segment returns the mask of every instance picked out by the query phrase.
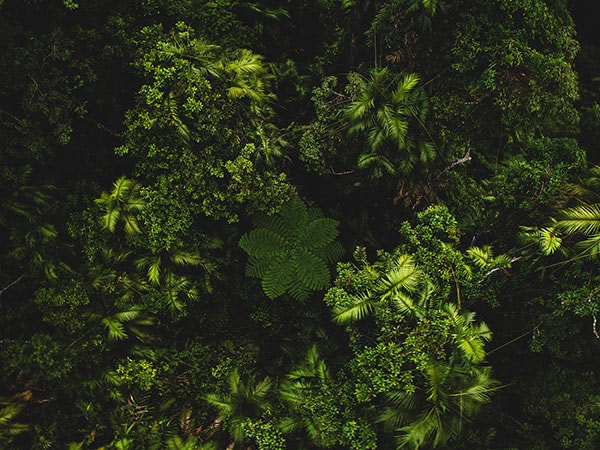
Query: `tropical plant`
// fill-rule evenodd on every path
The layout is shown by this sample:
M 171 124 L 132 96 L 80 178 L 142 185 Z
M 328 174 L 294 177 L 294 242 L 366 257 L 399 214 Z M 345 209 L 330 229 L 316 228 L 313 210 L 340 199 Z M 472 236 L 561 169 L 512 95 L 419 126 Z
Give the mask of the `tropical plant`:
M 430 446 L 434 448 L 443 447 L 451 440 L 458 440 L 464 427 L 479 411 L 484 404 L 488 402 L 497 382 L 492 379 L 489 367 L 477 368 L 433 361 L 423 372 L 424 386 L 412 392 L 396 390 L 385 393 L 386 405 L 378 418 L 386 430 L 396 432 L 397 449 L 405 448 L 416 449 Z
M 100 205 L 104 212 L 102 219 L 103 226 L 111 232 L 114 232 L 119 221 L 123 221 L 124 225 L 124 231 L 128 234 L 139 234 L 141 231 L 136 215 L 144 208 L 144 202 L 140 197 L 141 184 L 134 180 L 122 176 L 114 182 L 112 191 L 102 193 L 100 198 L 96 199 L 96 203 Z
M 544 255 L 549 255 L 560 249 L 569 251 L 566 255 L 568 259 L 597 259 L 600 254 L 600 193 L 598 189 L 600 185 L 600 166 L 594 166 L 588 172 L 589 176 L 583 179 L 578 183 L 572 183 L 565 186 L 564 191 L 576 205 L 561 208 L 555 218 L 550 219 L 549 223 L 542 227 L 522 227 L 521 237 L 527 243 L 537 243 L 540 249 Z
M 384 429 L 396 435 L 398 448 L 420 448 L 424 446 L 443 447 L 450 439 L 457 440 L 465 423 L 471 420 L 487 401 L 497 383 L 491 377 L 490 369 L 484 365 L 486 355 L 485 344 L 491 337 L 491 331 L 485 323 L 476 323 L 475 314 L 447 300 L 451 291 L 437 286 L 434 280 L 453 279 L 441 274 L 431 275 L 428 270 L 443 270 L 454 273 L 452 266 L 438 268 L 425 258 L 418 265 L 414 256 L 396 252 L 392 254 L 380 251 L 375 263 L 368 263 L 364 251 L 355 251 L 356 264 L 338 264 L 338 276 L 333 287 L 327 293 L 325 301 L 332 310 L 335 321 L 346 326 L 354 356 L 348 363 L 348 368 L 353 375 L 352 385 L 357 401 L 364 403 L 377 404 L 382 410 L 378 420 L 384 424 Z M 495 266 L 490 251 L 481 250 L 471 252 L 488 261 L 489 267 L 503 267 L 501 256 Z M 416 233 L 432 229 L 420 223 L 415 229 Z
M 17 422 L 16 418 L 22 410 L 25 404 L 21 400 L 16 398 L 6 399 L 0 397 L 0 442 L 4 442 L 9 443 L 13 437 L 26 431 L 30 427 L 26 424 Z
M 359 168 L 369 169 L 371 178 L 378 179 L 386 175 L 400 175 L 405 176 L 411 173 L 417 164 L 428 165 L 436 158 L 436 149 L 430 139 L 421 139 L 419 135 L 428 134 L 425 124 L 428 108 L 427 98 L 422 90 L 417 88 L 420 79 L 417 74 L 395 75 L 386 68 L 372 70 L 368 79 L 361 79 L 356 99 L 346 106 L 345 115 L 349 125 L 348 132 L 351 136 L 362 135 L 366 137 L 367 151 L 359 156 L 357 164 Z
M 333 311 L 334 317 L 334 321 L 338 323 L 350 323 L 358 321 L 370 313 L 376 306 L 380 302 L 392 299 L 397 302 L 402 309 L 411 310 L 415 309 L 410 295 L 415 293 L 417 287 L 421 281 L 421 273 L 416 266 L 413 258 L 408 255 L 401 255 L 395 258 L 388 269 L 374 285 L 372 291 L 359 292 L 351 296 L 350 303 L 337 306 Z
M 339 259 L 344 250 L 336 240 L 338 221 L 331 218 L 324 217 L 317 208 L 307 208 L 305 204 L 298 199 L 286 204 L 278 214 L 272 216 L 260 215 L 255 218 L 255 229 L 241 237 L 239 245 L 250 256 L 245 270 L 248 276 L 260 278 L 263 290 L 268 297 L 273 299 L 287 293 L 299 300 L 306 299 L 311 291 L 324 289 L 330 281 L 330 273 L 327 265 Z
M 234 368 L 229 375 L 229 391 L 221 395 L 217 394 L 207 394 L 206 401 L 217 408 L 219 412 L 219 419 L 224 421 L 235 442 L 240 443 L 244 440 L 245 435 L 243 425 L 245 420 L 258 418 L 261 414 L 269 409 L 270 403 L 268 399 L 268 395 L 272 387 L 273 383 L 270 379 L 266 378 L 261 381 L 257 382 L 251 377 L 246 381 L 242 381 L 238 368 Z

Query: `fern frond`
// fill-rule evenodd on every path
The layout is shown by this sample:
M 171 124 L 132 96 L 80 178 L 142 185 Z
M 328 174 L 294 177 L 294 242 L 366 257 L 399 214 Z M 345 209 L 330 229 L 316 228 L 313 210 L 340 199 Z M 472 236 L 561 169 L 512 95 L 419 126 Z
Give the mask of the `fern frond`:
M 121 215 L 120 211 L 117 209 L 111 209 L 106 212 L 102 217 L 102 224 L 104 228 L 111 232 L 114 232 L 119 219 Z
M 140 316 L 142 310 L 138 310 L 134 309 L 132 310 L 122 311 L 113 315 L 112 317 L 118 321 L 121 322 L 128 322 L 134 320 Z
M 148 280 L 152 283 L 156 285 L 160 285 L 161 264 L 161 260 L 160 256 L 156 256 L 149 266 L 147 272 Z
M 193 252 L 180 250 L 174 252 L 169 255 L 170 260 L 175 264 L 181 266 L 195 266 L 202 265 L 203 259 L 200 254 Z
M 102 324 L 106 327 L 108 334 L 108 338 L 111 340 L 123 340 L 127 338 L 127 334 L 123 325 L 119 320 L 112 318 L 106 318 L 102 319 Z
M 492 263 L 494 259 L 491 246 L 486 245 L 482 247 L 472 247 L 467 249 L 467 253 L 476 266 L 483 268 L 487 267 Z
M 298 278 L 294 278 L 289 288 L 288 287 L 288 292 L 291 296 L 297 300 L 302 301 L 306 300 L 309 296 L 312 291 L 309 287 Z
M 327 266 L 324 261 L 316 256 L 308 250 L 299 250 L 293 259 L 293 263 L 295 267 L 296 277 L 306 286 L 312 290 L 318 290 L 323 289 L 329 284 L 330 274 Z
M 258 258 L 269 258 L 281 254 L 286 249 L 286 240 L 280 235 L 270 230 L 264 228 L 260 228 L 251 231 L 240 238 L 239 246 L 251 256 Z
M 297 231 L 306 225 L 308 220 L 308 213 L 306 205 L 301 200 L 293 200 L 293 201 L 286 203 L 282 208 L 280 212 L 280 216 L 288 236 L 297 236 Z
M 420 81 L 419 75 L 412 73 L 404 76 L 404 77 L 398 84 L 392 95 L 392 99 L 395 104 L 402 104 L 405 100 L 409 92 L 413 90 Z
M 402 114 L 399 114 L 390 107 L 386 105 L 377 112 L 378 118 L 384 129 L 388 137 L 392 139 L 397 146 L 398 149 L 402 149 L 406 147 L 408 130 L 408 122 L 404 119 Z
M 269 298 L 273 299 L 282 295 L 291 287 L 294 281 L 294 276 L 296 268 L 293 260 L 289 258 L 280 257 L 273 262 L 266 271 L 262 279 L 262 289 Z
M 344 254 L 345 250 L 343 246 L 337 241 L 334 241 L 322 247 L 312 249 L 312 252 L 318 257 L 324 260 L 328 264 L 332 264 L 340 260 Z
M 253 256 L 250 256 L 246 265 L 245 274 L 250 277 L 261 278 L 263 277 L 267 270 L 273 262 L 269 259 L 263 258 L 257 258 Z
M 420 161 L 423 165 L 434 161 L 437 155 L 437 151 L 435 146 L 432 142 L 424 141 L 419 143 L 420 155 Z
M 302 248 L 311 249 L 324 247 L 334 241 L 337 237 L 339 233 L 338 229 L 339 223 L 336 219 L 322 217 L 313 220 L 300 230 L 300 232 L 296 237 L 298 243 Z
M 398 309 L 401 313 L 406 314 L 414 315 L 420 317 L 422 313 L 420 305 L 415 304 L 414 300 L 407 294 L 402 292 L 398 292 L 393 298 L 395 304 Z

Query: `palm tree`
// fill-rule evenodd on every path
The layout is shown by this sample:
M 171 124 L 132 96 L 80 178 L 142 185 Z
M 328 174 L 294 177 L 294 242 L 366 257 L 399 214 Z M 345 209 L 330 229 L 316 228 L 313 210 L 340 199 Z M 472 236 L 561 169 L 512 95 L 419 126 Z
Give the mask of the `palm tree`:
M 425 122 L 428 110 L 428 102 L 422 89 L 418 89 L 419 78 L 417 74 L 397 75 L 393 74 L 386 68 L 372 70 L 368 78 L 360 81 L 357 98 L 346 107 L 345 115 L 349 125 L 348 134 L 352 136 L 365 135 L 368 148 L 367 152 L 361 154 L 358 159 L 358 167 L 369 169 L 371 178 L 378 179 L 385 175 L 406 175 L 412 172 L 417 164 L 430 164 L 437 154 L 432 143 L 419 137 L 423 132 L 427 133 Z
M 490 367 L 476 367 L 432 361 L 423 372 L 424 386 L 413 392 L 394 390 L 385 394 L 386 404 L 378 419 L 384 426 L 385 430 L 396 433 L 398 449 L 406 448 L 417 449 L 429 444 L 435 448 L 443 446 L 450 440 L 459 438 L 464 424 L 469 422 L 479 411 L 482 405 L 488 402 L 497 382 L 491 378 Z
M 308 351 L 302 363 L 286 376 L 280 387 L 279 395 L 289 407 L 290 415 L 281 420 L 280 426 L 283 431 L 288 433 L 300 430 L 305 431 L 312 444 L 320 448 L 328 448 L 338 443 L 341 437 L 341 430 L 331 426 L 337 421 L 344 422 L 341 418 L 339 399 L 336 395 L 336 384 L 332 377 L 325 361 L 318 352 L 317 346 L 313 345 Z
M 217 408 L 219 412 L 219 419 L 224 421 L 235 442 L 239 443 L 243 442 L 245 436 L 243 428 L 243 423 L 245 419 L 249 419 L 257 418 L 264 412 L 269 409 L 270 404 L 267 398 L 273 383 L 270 379 L 266 378 L 257 383 L 252 376 L 247 382 L 242 381 L 238 368 L 234 368 L 229 375 L 229 392 L 222 395 L 214 394 L 210 394 L 205 398 L 209 403 Z
M 578 203 L 574 206 L 561 209 L 556 218 L 553 218 L 547 226 L 539 228 L 531 227 L 523 227 L 522 238 L 526 243 L 537 243 L 543 254 L 549 255 L 560 249 L 565 250 L 564 244 L 574 240 L 575 242 L 571 249 L 575 252 L 567 257 L 574 259 L 580 258 L 597 259 L 600 254 L 600 166 L 594 166 L 589 171 L 589 177 L 583 179 L 577 184 L 569 184 L 565 189 L 565 193 Z
M 111 192 L 103 192 L 99 198 L 94 201 L 103 207 L 104 213 L 102 217 L 102 225 L 111 232 L 114 232 L 119 221 L 124 222 L 124 229 L 127 234 L 140 234 L 141 230 L 137 220 L 136 214 L 140 212 L 144 207 L 144 200 L 140 198 L 139 194 L 142 187 L 140 183 L 122 176 L 113 183 L 113 188 Z
M 353 279 L 346 291 L 339 287 L 332 288 L 334 322 L 349 325 L 362 319 L 371 313 L 375 321 L 368 326 L 369 339 L 360 341 L 356 361 L 378 348 L 397 348 L 405 359 L 394 357 L 395 371 L 391 376 L 383 372 L 378 379 L 386 381 L 369 385 L 368 376 L 364 377 L 368 387 L 385 399 L 379 420 L 387 431 L 397 434 L 398 448 L 419 448 L 425 445 L 442 446 L 452 439 L 458 438 L 464 423 L 469 421 L 487 401 L 496 383 L 491 377 L 490 369 L 482 365 L 486 357 L 485 344 L 491 337 L 492 333 L 485 323 L 476 323 L 474 313 L 459 309 L 458 305 L 448 302 L 423 269 L 417 266 L 413 256 L 402 254 L 398 256 L 387 255 L 371 265 L 361 259 L 362 269 L 345 275 L 343 279 Z M 398 373 L 407 374 L 407 383 L 397 383 Z M 359 338 L 360 328 L 353 327 L 354 340 Z M 391 388 L 382 389 L 389 381 Z M 357 279 L 358 289 L 351 283 Z

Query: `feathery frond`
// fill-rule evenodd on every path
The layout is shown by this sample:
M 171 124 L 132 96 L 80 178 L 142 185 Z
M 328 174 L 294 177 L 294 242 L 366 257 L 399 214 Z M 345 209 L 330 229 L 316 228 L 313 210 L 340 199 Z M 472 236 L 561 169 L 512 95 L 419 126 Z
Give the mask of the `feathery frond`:
M 113 190 L 109 193 L 103 192 L 99 198 L 95 200 L 96 203 L 102 205 L 105 211 L 102 220 L 103 226 L 111 232 L 115 231 L 118 220 L 124 221 L 124 229 L 127 234 L 140 234 L 141 230 L 137 221 L 136 214 L 140 212 L 145 206 L 145 202 L 140 197 L 141 184 L 135 181 L 122 176 L 113 183 Z
M 555 225 L 555 228 L 567 234 L 576 234 L 589 235 L 600 234 L 600 203 L 598 204 L 582 205 L 571 208 L 568 208 L 562 211 Z
M 375 296 L 369 295 L 369 293 L 360 293 L 352 297 L 352 303 L 344 308 L 339 308 L 334 310 L 334 322 L 341 324 L 357 322 L 367 315 L 371 313 L 375 307 L 376 303 L 380 300 Z
M 300 300 L 306 298 L 311 291 L 323 289 L 329 284 L 330 274 L 327 264 L 333 262 L 341 255 L 340 246 L 335 240 L 338 234 L 336 220 L 309 213 L 306 205 L 297 200 L 285 204 L 279 214 L 272 216 L 261 215 L 255 219 L 256 228 L 240 238 L 239 245 L 249 256 L 246 268 L 246 275 L 261 278 L 263 290 L 269 298 L 275 298 L 287 293 Z

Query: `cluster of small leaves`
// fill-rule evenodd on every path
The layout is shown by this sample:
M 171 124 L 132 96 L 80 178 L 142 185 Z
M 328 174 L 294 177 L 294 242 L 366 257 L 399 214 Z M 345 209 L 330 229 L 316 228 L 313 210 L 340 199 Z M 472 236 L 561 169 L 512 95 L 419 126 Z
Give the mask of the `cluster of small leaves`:
M 127 113 L 125 143 L 116 149 L 118 154 L 139 157 L 136 162 L 136 173 L 154 193 L 162 193 L 163 201 L 184 203 L 212 218 L 238 222 L 240 212 L 275 211 L 292 196 L 294 189 L 288 182 L 283 172 L 276 170 L 259 170 L 256 160 L 263 160 L 275 166 L 280 141 L 277 128 L 268 122 L 271 112 L 269 104 L 273 97 L 269 90 L 270 75 L 260 56 L 246 50 L 219 55 L 220 48 L 197 36 L 189 26 L 179 22 L 171 33 L 164 33 L 161 27 L 148 27 L 142 30 L 140 56 L 135 64 L 142 69 L 146 83 L 140 89 L 136 107 Z
M 152 362 L 146 359 L 134 360 L 128 357 L 116 367 L 116 372 L 121 379 L 123 383 L 131 388 L 135 387 L 143 391 L 149 391 L 156 383 L 156 379 L 158 371 Z

